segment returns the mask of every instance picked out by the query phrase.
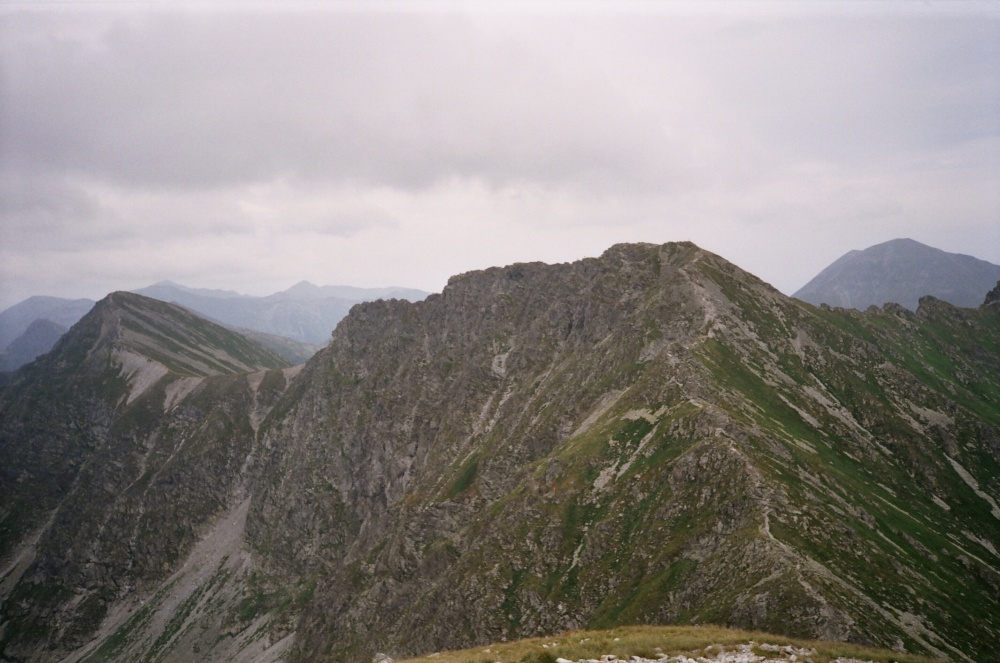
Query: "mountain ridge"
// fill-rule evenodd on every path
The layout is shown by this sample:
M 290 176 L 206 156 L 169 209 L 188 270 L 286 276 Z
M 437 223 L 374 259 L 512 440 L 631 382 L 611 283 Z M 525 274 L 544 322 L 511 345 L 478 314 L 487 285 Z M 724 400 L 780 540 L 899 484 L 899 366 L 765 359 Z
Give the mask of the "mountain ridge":
M 19 659 L 46 641 L 62 659 L 72 647 L 84 644 L 116 600 L 154 584 L 195 545 L 197 530 L 226 508 L 240 475 L 227 468 L 246 461 L 248 415 L 270 406 L 266 394 L 283 387 L 288 363 L 247 339 L 170 304 L 120 291 L 104 298 L 60 339 L 51 352 L 18 372 L 0 395 L 0 505 L 0 559 L 4 566 L 2 656 Z M 19 645 L 10 643 L 11 632 L 25 636 Z M 25 603 L 25 596 L 35 596 L 38 601 Z M 74 596 L 67 605 L 59 599 Z
M 1000 630 L 1000 521 L 993 509 L 1000 496 L 1000 317 L 992 305 L 966 310 L 926 297 L 915 313 L 894 305 L 865 312 L 819 308 L 787 297 L 751 274 L 690 243 L 615 245 L 601 256 L 561 265 L 525 263 L 457 275 L 442 292 L 420 302 L 380 301 L 355 305 L 323 349 L 299 370 L 207 379 L 174 406 L 169 386 L 151 386 L 102 420 L 132 441 L 101 465 L 119 473 L 115 485 L 177 486 L 183 493 L 180 545 L 167 553 L 153 545 L 151 558 L 169 568 L 136 574 L 107 573 L 90 589 L 55 579 L 93 573 L 56 551 L 92 548 L 110 569 L 125 569 L 136 552 L 109 550 L 83 524 L 101 518 L 102 507 L 55 507 L 55 521 L 81 539 L 69 547 L 39 541 L 44 566 L 27 567 L 0 610 L 7 624 L 3 654 L 38 659 L 54 651 L 72 652 L 71 660 L 124 660 L 199 651 L 201 657 L 368 661 L 379 650 L 398 656 L 581 628 L 640 623 L 713 623 L 870 644 L 966 661 L 990 651 Z M 227 457 L 214 478 L 231 492 L 210 492 L 187 469 L 163 485 L 142 478 L 140 449 L 182 439 L 184 448 Z M 31 620 L 10 596 L 34 597 L 35 614 L 61 615 L 113 579 L 119 582 L 75 640 L 56 633 L 31 641 Z M 163 581 L 171 573 L 193 578 L 193 547 L 217 535 L 235 543 L 204 558 L 201 584 Z M 32 419 L 11 411 L 11 389 L 0 392 L 0 440 L 9 445 Z M 224 409 L 223 430 L 206 437 L 208 415 Z M 86 421 L 98 413 L 80 397 L 68 404 Z M 128 532 L 139 517 L 122 512 L 110 520 Z M 212 504 L 211 516 L 191 517 L 192 504 Z M 169 500 L 155 511 L 172 528 Z M 63 348 L 44 360 L 58 365 Z M 53 424 L 67 420 L 53 407 Z
M 376 288 L 360 288 L 349 286 L 319 286 L 303 281 L 284 291 L 261 298 L 226 290 L 193 288 L 165 280 L 133 292 L 169 303 L 176 303 L 204 317 L 252 337 L 279 352 L 294 363 L 301 363 L 329 340 L 329 335 L 336 324 L 357 301 L 384 297 L 418 300 L 429 294 L 418 290 L 398 287 Z M 32 344 L 33 357 L 51 349 L 56 337 L 41 335 L 33 342 L 21 338 L 32 322 L 39 319 L 48 319 L 67 328 L 84 316 L 96 302 L 87 299 L 71 300 L 54 297 L 35 296 L 0 312 L 0 350 L 4 350 L 17 339 L 21 345 Z M 25 353 L 13 347 L 2 370 L 13 371 L 27 362 Z
M 701 468 L 710 466 L 756 498 L 750 501 L 723 490 L 715 506 L 725 514 L 727 501 L 748 507 L 782 498 L 760 480 L 762 469 L 749 461 L 745 451 L 733 451 L 726 439 L 746 443 L 748 434 L 745 421 L 748 406 L 769 413 L 763 422 L 773 429 L 775 417 L 796 419 L 798 428 L 820 421 L 822 415 L 839 433 L 856 438 L 855 428 L 865 429 L 841 406 L 831 406 L 840 399 L 852 399 L 855 388 L 859 393 L 868 393 L 848 374 L 839 395 L 824 391 L 806 399 L 809 404 L 785 405 L 777 394 L 763 400 L 759 395 L 746 403 L 740 390 L 751 388 L 750 396 L 763 389 L 775 389 L 762 381 L 759 372 L 782 376 L 781 367 L 768 354 L 753 360 L 760 368 L 749 372 L 739 366 L 758 353 L 756 329 L 745 321 L 754 316 L 734 314 L 766 306 L 779 306 L 787 315 L 812 316 L 829 314 L 797 308 L 771 287 L 692 245 L 676 244 L 662 250 L 650 246 L 613 247 L 600 258 L 561 266 L 527 264 L 496 268 L 454 278 L 440 295 L 428 298 L 420 308 L 396 302 L 360 305 L 337 331 L 332 345 L 305 368 L 298 388 L 306 390 L 303 384 L 315 379 L 311 393 L 332 393 L 323 384 L 354 385 L 363 392 L 368 381 L 376 379 L 377 393 L 406 393 L 404 384 L 388 379 L 388 371 L 375 369 L 380 357 L 424 356 L 429 375 L 412 362 L 392 371 L 417 371 L 406 379 L 421 383 L 420 399 L 434 398 L 444 408 L 425 427 L 393 432 L 390 421 L 407 421 L 402 411 L 395 416 L 387 412 L 378 421 L 383 422 L 376 431 L 354 427 L 349 423 L 358 406 L 327 404 L 330 419 L 315 420 L 312 413 L 297 423 L 289 423 L 297 431 L 309 426 L 344 440 L 345 453 L 362 453 L 349 457 L 351 470 L 307 453 L 300 462 L 322 467 L 339 499 L 323 503 L 322 512 L 342 513 L 346 505 L 353 505 L 353 515 L 320 525 L 305 513 L 297 516 L 295 496 L 287 488 L 272 509 L 267 508 L 268 495 L 254 501 L 247 530 L 264 558 L 271 541 L 285 541 L 296 537 L 287 530 L 304 527 L 304 532 L 338 531 L 348 533 L 348 542 L 328 541 L 352 563 L 385 571 L 358 587 L 350 577 L 328 577 L 315 590 L 317 603 L 343 603 L 343 596 L 356 596 L 339 623 L 317 610 L 299 633 L 305 659 L 318 656 L 331 641 L 338 650 L 352 650 L 364 637 L 356 634 L 375 631 L 382 634 L 368 643 L 382 649 L 405 642 L 409 648 L 429 650 L 459 642 L 457 635 L 467 631 L 468 642 L 602 624 L 603 619 L 636 618 L 643 614 L 642 601 L 623 613 L 620 601 L 628 602 L 629 591 L 639 591 L 640 585 L 626 584 L 619 596 L 605 588 L 587 599 L 567 589 L 578 609 L 592 612 L 561 614 L 557 609 L 540 611 L 537 582 L 524 586 L 516 567 L 500 577 L 500 587 L 508 586 L 507 594 L 482 594 L 482 585 L 474 585 L 475 569 L 505 563 L 488 550 L 519 550 L 515 558 L 533 560 L 535 576 L 552 574 L 550 561 L 562 559 L 560 575 L 572 588 L 583 571 L 574 572 L 579 559 L 592 565 L 600 560 L 584 554 L 586 536 L 598 539 L 593 548 L 611 545 L 605 535 L 566 535 L 573 543 L 550 550 L 544 557 L 523 548 L 525 541 L 545 541 L 548 486 L 565 472 L 568 460 L 556 451 L 575 432 L 586 440 L 588 432 L 617 408 L 621 428 L 608 434 L 619 442 L 605 446 L 593 439 L 584 446 L 611 454 L 616 445 L 629 451 L 616 466 L 592 467 L 589 461 L 577 461 L 577 470 L 590 482 L 581 484 L 579 477 L 559 490 L 574 489 L 584 504 L 616 478 L 631 471 L 650 443 L 643 443 L 651 428 L 662 426 L 668 431 L 700 430 L 705 448 L 698 446 L 677 461 L 675 473 L 667 473 L 667 485 L 676 480 L 668 477 L 708 477 Z M 740 518 L 751 516 L 758 522 L 751 529 L 761 534 L 751 549 L 759 551 L 746 561 L 758 567 L 760 582 L 786 564 L 803 565 L 810 590 L 778 585 L 769 590 L 778 594 L 791 592 L 798 612 L 778 614 L 767 603 L 755 608 L 749 595 L 710 619 L 748 621 L 754 628 L 773 624 L 784 629 L 822 629 L 820 636 L 834 638 L 864 637 L 869 627 L 873 632 L 886 630 L 886 616 L 871 599 L 860 609 L 867 628 L 850 626 L 863 620 L 855 603 L 865 594 L 845 589 L 824 565 L 801 553 L 789 557 L 787 543 L 775 539 L 778 524 L 768 511 L 753 508 Z M 579 392 L 581 375 L 571 362 L 562 369 L 550 365 L 543 358 L 560 356 L 559 349 L 581 334 L 587 338 L 587 347 L 596 349 L 616 325 L 627 319 L 630 303 L 643 302 L 640 275 L 646 284 L 662 277 L 685 286 L 660 290 L 666 301 L 647 311 L 660 310 L 649 323 L 635 322 L 610 346 L 604 361 L 587 354 L 587 373 L 618 376 L 627 382 L 600 386 L 598 392 Z M 671 348 L 687 360 L 665 357 L 672 381 L 690 395 L 666 407 L 661 386 L 650 385 L 653 402 L 637 402 L 626 408 L 622 402 L 638 358 L 655 367 L 653 358 Z M 786 457 L 817 452 L 817 448 L 830 443 L 816 438 L 784 440 L 789 434 L 781 432 L 764 447 Z M 545 422 L 544 404 L 529 396 L 555 373 L 564 373 L 556 388 L 570 394 L 548 395 L 560 404 L 560 420 Z M 490 527 L 476 526 L 471 503 L 498 500 L 518 504 Z M 505 382 L 514 375 L 516 367 L 530 368 L 536 361 L 547 368 L 529 381 L 528 391 L 522 393 L 487 387 L 493 381 Z M 890 618 L 889 625 L 908 646 L 943 654 L 941 648 L 904 623 Z M 699 363 L 710 365 L 714 373 L 734 379 L 729 389 L 737 389 L 736 402 L 720 402 Z M 286 551 L 287 546 L 278 546 L 280 563 L 300 578 L 315 572 L 309 559 Z M 488 441 L 478 441 L 475 446 L 467 446 L 478 435 L 498 434 L 489 428 L 491 422 L 508 422 L 502 440 L 522 440 L 500 454 Z M 521 346 L 504 340 L 512 337 L 503 330 L 503 319 L 537 327 L 539 336 Z M 732 573 L 716 567 L 716 573 L 703 572 L 699 578 L 686 578 L 689 593 L 724 591 L 710 578 L 729 577 Z M 880 452 L 869 432 L 854 440 L 850 452 L 878 462 Z M 428 546 L 428 553 L 414 555 L 380 553 L 371 533 L 389 527 L 386 551 Z M 436 545 L 457 550 L 453 575 L 435 578 L 420 574 L 440 569 L 448 558 Z M 683 557 L 651 574 L 662 574 L 667 588 L 679 581 L 677 567 L 684 568 Z M 659 619 L 692 619 L 684 598 L 660 614 Z M 408 510 L 406 501 L 416 499 L 419 505 L 444 499 L 450 508 L 432 516 L 435 511 Z M 797 342 L 807 346 L 792 353 L 798 362 L 816 345 L 796 335 L 785 341 L 791 351 Z M 711 556 L 740 558 L 744 544 L 719 542 L 724 546 Z M 469 342 L 469 333 L 460 334 L 457 329 L 476 329 L 475 337 L 492 339 L 487 345 L 447 345 L 454 334 L 457 344 Z M 295 441 L 269 427 L 264 434 L 277 436 L 271 447 L 293 449 Z M 300 482 L 311 474 L 299 465 L 275 470 Z M 824 594 L 849 591 L 836 602 L 808 597 L 817 587 L 826 587 Z M 534 301 L 528 282 L 545 283 L 548 300 Z M 763 315 L 756 324 L 781 329 L 781 315 Z M 396 599 L 379 598 L 379 582 L 394 583 Z M 519 284 L 528 289 L 513 311 L 506 308 Z M 416 534 L 429 527 L 445 536 L 437 544 Z M 433 324 L 422 328 L 420 313 L 433 307 L 444 309 L 431 317 Z M 462 370 L 450 378 L 454 391 L 445 390 L 440 371 Z M 471 519 L 467 536 L 459 534 L 454 518 Z M 562 283 L 555 280 L 570 271 L 575 271 L 581 280 Z M 730 334 L 741 342 L 734 348 L 716 341 Z M 592 593 L 609 574 L 599 573 L 590 579 Z M 727 431 L 717 452 L 711 431 Z M 654 320 L 670 320 L 656 335 L 649 327 Z M 549 515 L 557 522 L 577 519 L 568 512 Z M 444 445 L 427 447 L 419 442 L 445 437 Z M 841 335 L 840 343 L 856 343 L 836 328 L 824 330 Z M 707 344 L 695 358 L 688 343 Z M 461 393 L 470 388 L 480 395 L 474 403 Z M 463 590 L 479 598 L 472 602 L 458 599 Z M 464 359 L 449 370 L 451 352 Z M 425 479 L 414 477 L 421 464 L 427 465 Z M 601 288 L 614 292 L 613 299 L 600 299 Z M 432 334 L 444 343 L 435 355 Z M 398 438 L 400 446 L 393 452 L 387 441 Z M 389 337 L 375 331 L 375 319 L 379 329 L 392 330 Z M 939 459 L 937 467 L 950 473 L 953 470 Z M 618 577 L 625 570 L 611 568 L 610 577 Z M 829 513 L 815 516 L 837 520 L 841 517 Z M 314 413 L 318 404 L 299 404 Z M 849 315 L 840 324 L 857 325 Z M 688 553 L 699 559 L 698 544 Z M 451 458 L 433 465 L 429 458 Z M 273 517 L 292 509 L 280 522 Z M 486 541 L 472 546 L 457 541 Z M 598 294 L 597 300 L 588 299 L 587 291 Z M 361 468 L 380 468 L 374 475 Z M 621 286 L 610 286 L 616 274 Z M 636 559 L 638 569 L 650 563 Z M 861 525 L 870 520 L 863 510 Z M 512 604 L 514 613 L 499 606 Z M 928 299 L 928 309 L 940 308 Z M 514 616 L 516 626 L 504 626 Z M 505 532 L 522 532 L 511 539 Z M 770 342 L 776 341 L 771 333 L 765 334 Z M 534 523 L 525 533 L 525 522 Z M 396 504 L 390 511 L 382 504 Z M 393 625 L 386 623 L 386 610 Z M 401 339 L 412 339 L 400 347 Z M 496 409 L 506 407 L 506 415 Z

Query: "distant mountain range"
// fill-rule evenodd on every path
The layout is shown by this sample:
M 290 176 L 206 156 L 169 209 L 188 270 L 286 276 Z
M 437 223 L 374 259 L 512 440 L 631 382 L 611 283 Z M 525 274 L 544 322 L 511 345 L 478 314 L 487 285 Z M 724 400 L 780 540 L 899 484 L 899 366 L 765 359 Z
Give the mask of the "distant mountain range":
M 13 371 L 49 351 L 65 331 L 91 310 L 95 302 L 89 299 L 70 299 L 42 296 L 33 296 L 0 312 L 0 374 Z
M 282 292 L 263 297 L 248 296 L 226 291 L 189 288 L 167 281 L 135 291 L 136 293 L 182 306 L 230 327 L 249 329 L 320 346 L 326 344 L 334 327 L 357 302 L 381 299 L 404 299 L 410 301 L 418 301 L 430 294 L 419 290 L 400 288 L 357 288 L 345 286 L 319 286 L 303 281 Z
M 1000 280 L 1000 266 L 966 255 L 945 252 L 910 239 L 896 239 L 861 250 L 850 251 L 826 268 L 792 296 L 815 305 L 826 304 L 831 306 L 863 310 L 873 305 L 878 306 L 891 302 L 897 303 L 912 311 L 917 309 L 920 298 L 929 295 L 957 306 L 971 308 L 982 304 L 985 296 Z
M 40 319 L 48 320 L 66 328 L 70 327 L 94 307 L 95 301 L 90 299 L 72 299 L 44 296 L 33 296 L 0 312 L 0 349 L 5 349 L 26 331 L 33 322 Z
M 334 327 L 356 303 L 381 299 L 399 299 L 418 301 L 430 294 L 420 290 L 396 287 L 376 288 L 361 288 L 349 286 L 319 286 L 303 281 L 282 292 L 262 297 L 244 295 L 231 291 L 191 288 L 167 280 L 134 292 L 154 299 L 177 304 L 226 326 L 251 336 L 258 342 L 295 364 L 303 362 L 327 342 Z M 0 371 L 11 371 L 49 350 L 58 338 L 50 325 L 32 327 L 32 323 L 43 319 L 66 329 L 76 323 L 95 305 L 93 300 L 35 296 L 0 312 Z

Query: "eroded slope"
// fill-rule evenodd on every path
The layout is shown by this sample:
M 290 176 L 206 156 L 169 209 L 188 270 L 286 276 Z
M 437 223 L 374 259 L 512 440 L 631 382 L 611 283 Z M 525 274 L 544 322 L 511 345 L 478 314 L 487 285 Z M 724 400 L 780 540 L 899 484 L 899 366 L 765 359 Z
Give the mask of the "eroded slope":
M 124 603 L 151 595 L 185 558 L 216 519 L 248 497 L 248 466 L 252 466 L 256 426 L 286 387 L 291 376 L 282 360 L 246 339 L 173 306 L 127 293 L 115 293 L 101 302 L 65 336 L 48 356 L 21 371 L 0 398 L 0 557 L 4 566 L 0 583 L 1 655 L 17 660 L 51 660 L 91 641 L 96 630 Z

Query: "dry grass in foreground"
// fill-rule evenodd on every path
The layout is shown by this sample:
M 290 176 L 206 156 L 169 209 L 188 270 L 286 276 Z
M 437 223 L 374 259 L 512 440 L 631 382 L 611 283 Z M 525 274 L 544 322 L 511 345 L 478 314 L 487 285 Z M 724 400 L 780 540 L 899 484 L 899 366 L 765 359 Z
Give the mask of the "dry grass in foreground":
M 405 660 L 405 663 L 553 663 L 557 657 L 576 661 L 583 659 L 599 659 L 605 654 L 626 660 L 633 656 L 654 659 L 661 655 L 711 656 L 718 652 L 712 645 L 734 646 L 751 642 L 783 645 L 816 650 L 816 655 L 808 657 L 815 663 L 827 663 L 841 657 L 881 663 L 929 663 L 936 659 L 836 642 L 803 640 L 758 632 L 744 631 L 712 626 L 632 626 L 599 631 L 574 631 L 551 637 L 527 639 L 514 642 L 492 644 L 458 651 L 442 652 Z M 754 648 L 754 652 L 768 658 L 777 655 Z

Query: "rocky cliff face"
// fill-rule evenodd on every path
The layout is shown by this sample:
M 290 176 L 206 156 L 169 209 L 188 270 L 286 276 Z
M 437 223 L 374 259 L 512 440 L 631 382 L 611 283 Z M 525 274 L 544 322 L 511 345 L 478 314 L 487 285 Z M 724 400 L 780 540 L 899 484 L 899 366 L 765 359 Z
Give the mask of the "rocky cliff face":
M 144 452 L 106 454 L 87 480 L 102 520 L 60 507 L 48 532 L 113 532 L 116 540 L 154 531 L 163 543 L 136 543 L 105 576 L 80 563 L 68 573 L 46 565 L 43 542 L 33 566 L 18 566 L 21 579 L 70 576 L 58 598 L 5 601 L 5 656 L 37 657 L 87 641 L 74 655 L 96 660 L 181 660 L 194 654 L 216 660 L 369 660 L 377 650 L 399 655 L 569 629 L 628 623 L 713 622 L 798 635 L 865 642 L 972 661 L 995 646 L 1000 626 L 1000 320 L 994 306 L 963 310 L 927 297 L 915 313 L 893 305 L 866 313 L 818 308 L 783 296 L 756 278 L 692 244 L 615 246 L 599 258 L 563 265 L 522 264 L 454 277 L 442 293 L 415 304 L 390 300 L 356 306 L 329 343 L 292 381 L 282 372 L 220 378 L 218 390 L 196 401 L 194 390 L 171 409 L 170 381 L 131 400 L 156 412 L 179 412 L 127 438 L 141 450 L 172 440 L 198 440 L 187 468 L 129 498 Z M 26 614 L 74 614 L 72 602 L 111 585 L 113 594 L 75 641 L 64 630 L 31 640 Z M 190 485 L 196 487 L 182 518 L 158 516 L 137 527 L 139 513 L 167 514 Z M 97 567 L 114 554 L 91 535 L 87 558 Z M 5 431 L 24 418 L 4 409 Z M 101 420 L 110 430 L 119 415 L 113 407 Z M 77 550 L 69 539 L 51 549 Z
M 456 277 L 441 294 L 421 304 L 379 303 L 357 307 L 338 329 L 329 348 L 308 366 L 263 435 L 273 454 L 249 516 L 250 540 L 269 573 L 317 584 L 298 624 L 298 645 L 305 660 L 348 652 L 365 659 L 374 649 L 407 653 L 579 627 L 629 622 L 710 621 L 826 638 L 858 640 L 961 658 L 966 646 L 988 646 L 997 631 L 997 460 L 997 318 L 927 299 L 916 316 L 896 307 L 866 315 L 817 309 L 789 300 L 755 278 L 692 245 L 616 246 L 599 259 L 567 265 L 519 265 Z

